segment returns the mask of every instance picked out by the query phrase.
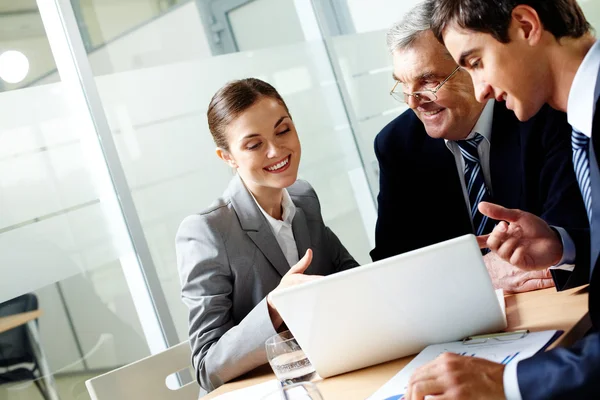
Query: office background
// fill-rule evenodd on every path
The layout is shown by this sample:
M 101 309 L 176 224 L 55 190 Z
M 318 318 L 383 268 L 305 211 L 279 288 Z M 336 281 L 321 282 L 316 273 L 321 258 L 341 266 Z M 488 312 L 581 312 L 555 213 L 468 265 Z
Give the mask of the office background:
M 187 311 L 180 299 L 174 248 L 174 234 L 182 218 L 209 205 L 224 189 L 233 174 L 215 155 L 205 116 L 210 97 L 226 81 L 253 75 L 274 84 L 287 102 L 299 132 L 304 152 L 299 175 L 313 184 L 321 200 L 324 219 L 360 263 L 368 263 L 376 217 L 377 165 L 371 144 L 383 126 L 405 109 L 387 94 L 393 84 L 391 62 L 385 43 L 385 30 L 418 1 L 387 0 L 129 0 L 58 0 L 57 16 L 47 0 L 0 0 L 0 54 L 14 49 L 26 57 L 28 69 L 20 57 L 7 61 L 0 55 L 0 161 L 0 302 L 31 291 L 38 296 L 43 315 L 39 323 L 42 343 L 62 399 L 89 399 L 83 383 L 85 379 L 144 357 L 187 339 Z M 0 386 L 0 400 L 41 399 L 31 383 Z M 580 0 L 581 5 L 594 26 L 600 26 L 600 3 Z M 70 40 L 72 52 L 60 51 Z M 3 79 L 4 73 L 24 79 Z M 55 24 L 62 15 L 63 25 Z

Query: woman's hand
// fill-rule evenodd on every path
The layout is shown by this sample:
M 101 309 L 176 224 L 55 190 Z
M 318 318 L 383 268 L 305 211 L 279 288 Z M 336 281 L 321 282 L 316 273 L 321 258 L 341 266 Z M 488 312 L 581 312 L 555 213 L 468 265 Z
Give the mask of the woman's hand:
M 289 271 L 284 275 L 279 284 L 267 297 L 267 301 L 269 312 L 273 325 L 276 330 L 280 327 L 283 321 L 276 309 L 271 300 L 271 293 L 284 288 L 293 286 L 320 278 L 322 276 L 310 275 L 303 275 L 304 272 L 312 262 L 312 250 L 308 249 L 302 260 L 301 258 L 298 263 L 291 267 Z

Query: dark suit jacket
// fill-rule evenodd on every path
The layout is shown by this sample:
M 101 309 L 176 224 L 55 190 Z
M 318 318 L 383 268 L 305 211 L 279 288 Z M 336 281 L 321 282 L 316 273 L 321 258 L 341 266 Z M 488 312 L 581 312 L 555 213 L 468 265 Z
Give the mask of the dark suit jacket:
M 240 177 L 236 174 L 225 192 L 209 209 L 183 219 L 176 236 L 176 247 L 183 302 L 189 307 L 189 332 L 196 377 L 202 388 L 210 391 L 226 382 L 267 362 L 264 342 L 276 333 L 271 322 L 265 297 L 277 286 L 290 267 L 266 219 L 256 204 Z M 313 252 L 313 259 L 305 274 L 326 275 L 354 267 L 358 265 L 336 236 L 323 222 L 319 201 L 314 190 L 307 182 L 299 180 L 287 189 L 296 209 L 292 227 L 300 258 L 310 247 Z
M 596 106 L 596 111 L 594 118 L 590 151 L 590 174 L 592 190 L 592 197 L 593 219 L 591 225 L 591 280 L 589 288 L 589 311 L 593 326 L 593 331 L 570 348 L 559 348 L 543 353 L 522 361 L 517 365 L 517 373 L 520 391 L 524 400 L 533 399 L 600 399 L 600 269 L 598 255 L 600 251 L 600 166 L 597 162 L 600 158 L 600 100 Z M 576 270 L 583 266 L 578 262 Z
M 443 139 L 435 139 L 428 136 L 423 125 L 412 110 L 408 110 L 387 125 L 375 138 L 375 150 L 380 166 L 380 190 L 378 198 L 378 218 L 376 228 L 376 245 L 369 255 L 375 261 L 473 232 L 454 157 Z M 579 262 L 589 264 L 582 254 L 590 254 L 585 247 L 589 233 L 587 217 L 571 161 L 571 128 L 564 113 L 545 107 L 530 121 L 521 123 L 503 103 L 497 103 L 494 108 L 491 138 L 490 169 L 494 202 L 505 207 L 524 210 L 542 217 L 551 225 L 565 228 L 577 243 L 582 243 Z M 554 273 L 558 289 L 577 286 L 588 282 L 588 273 L 582 268 L 575 273 Z

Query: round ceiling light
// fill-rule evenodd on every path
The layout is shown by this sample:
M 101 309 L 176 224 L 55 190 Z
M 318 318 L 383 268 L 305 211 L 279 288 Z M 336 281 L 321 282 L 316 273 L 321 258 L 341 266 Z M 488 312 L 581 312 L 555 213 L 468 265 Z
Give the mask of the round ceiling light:
M 8 83 L 19 83 L 26 77 L 29 71 L 29 62 L 26 56 L 21 52 L 14 50 L 9 50 L 0 54 L 0 78 Z

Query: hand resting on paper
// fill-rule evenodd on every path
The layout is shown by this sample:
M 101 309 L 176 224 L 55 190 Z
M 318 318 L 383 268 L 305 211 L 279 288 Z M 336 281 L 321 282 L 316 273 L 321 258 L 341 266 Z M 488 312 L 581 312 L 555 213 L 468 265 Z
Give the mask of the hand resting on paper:
M 405 400 L 421 400 L 430 395 L 436 399 L 445 400 L 474 400 L 484 399 L 488 400 L 505 399 L 503 380 L 503 376 L 505 365 L 492 362 L 481 358 L 462 356 L 452 353 L 444 353 L 431 362 L 417 369 L 411 376 L 405 396 Z

